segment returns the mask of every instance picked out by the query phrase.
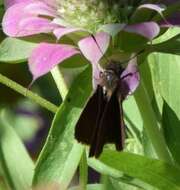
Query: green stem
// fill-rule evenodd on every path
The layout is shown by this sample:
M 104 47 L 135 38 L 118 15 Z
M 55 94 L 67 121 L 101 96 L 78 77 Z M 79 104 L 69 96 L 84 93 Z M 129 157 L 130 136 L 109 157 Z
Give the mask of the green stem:
M 79 172 L 80 174 L 79 179 L 80 185 L 80 189 L 84 190 L 88 189 L 86 188 L 87 184 L 88 170 L 88 168 L 86 155 L 86 151 L 84 149 L 84 152 L 83 152 L 79 167 Z
M 145 129 L 149 138 L 150 139 L 153 146 L 157 155 L 159 158 L 160 159 L 170 163 L 173 163 L 171 156 L 169 152 L 163 135 L 157 122 L 156 117 L 151 104 L 149 96 L 144 85 L 143 81 L 142 79 L 139 88 L 135 94 L 135 99 L 137 103 L 139 109 L 143 119 Z
M 66 95 L 67 95 L 68 91 L 68 85 L 67 87 L 66 82 L 63 76 L 61 71 L 60 70 L 58 66 L 54 67 L 51 71 L 52 76 L 55 82 L 59 92 L 63 100 L 64 100 Z
M 25 88 L 19 84 L 10 79 L 5 76 L 1 74 L 0 75 L 0 83 L 1 83 L 12 89 L 30 99 L 37 103 L 41 106 L 54 113 L 56 113 L 56 112 L 58 108 L 58 107 L 45 99 Z

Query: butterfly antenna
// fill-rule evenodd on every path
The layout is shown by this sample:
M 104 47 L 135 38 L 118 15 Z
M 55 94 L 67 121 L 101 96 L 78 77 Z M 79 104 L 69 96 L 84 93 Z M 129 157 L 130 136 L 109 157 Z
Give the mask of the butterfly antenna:
M 104 54 L 101 48 L 94 35 L 92 34 L 91 36 L 95 42 L 98 48 L 102 54 L 104 58 L 105 58 L 107 62 L 110 62 L 109 58 Z M 122 62 L 125 63 L 126 63 L 133 59 L 145 51 L 144 49 L 142 50 L 141 50 L 138 52 L 133 56 L 129 59 Z
M 110 62 L 110 61 L 106 55 L 104 53 L 101 48 L 94 35 L 92 34 L 91 36 L 95 42 L 103 57 L 103 59 L 104 57 L 106 61 L 109 62 Z
M 123 62 L 123 63 L 127 63 L 138 56 L 139 55 L 145 51 L 144 49 L 142 50 L 141 50 L 135 54 L 135 55 L 128 59 L 124 61 Z

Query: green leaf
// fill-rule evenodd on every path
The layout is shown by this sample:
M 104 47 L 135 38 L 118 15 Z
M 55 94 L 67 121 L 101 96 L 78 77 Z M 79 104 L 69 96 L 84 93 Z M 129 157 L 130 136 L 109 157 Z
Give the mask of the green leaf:
M 172 163 L 172 159 L 167 147 L 162 131 L 160 130 L 158 121 L 156 117 L 156 115 L 153 109 L 149 95 L 146 90 L 147 88 L 144 82 L 142 80 L 138 88 L 138 89 L 134 95 L 141 114 L 144 122 L 144 128 L 147 134 L 147 135 L 150 139 L 157 156 L 162 160 Z
M 79 183 L 81 187 L 81 189 L 82 189 L 86 190 L 88 178 L 88 171 L 87 158 L 85 150 L 84 150 L 79 166 Z
M 108 176 L 113 179 L 111 181 L 114 186 L 116 180 L 116 183 L 120 182 L 124 182 L 126 184 L 133 185 L 135 187 L 140 187 L 144 189 L 146 189 L 148 187 L 149 190 L 151 186 L 148 184 L 140 180 L 127 175 L 127 174 L 117 170 L 117 169 L 110 166 L 105 163 L 100 161 L 100 160 L 92 158 L 89 158 L 88 161 L 88 165 L 103 175 Z
M 66 188 L 70 182 L 76 170 L 80 160 L 82 154 L 84 149 L 82 145 L 77 143 L 74 139 L 74 128 L 82 111 L 85 104 L 91 93 L 92 88 L 91 83 L 92 79 L 91 78 L 91 69 L 89 65 L 77 78 L 73 83 L 64 101 L 61 105 L 54 119 L 47 141 L 43 150 L 41 154 L 35 170 L 34 184 L 51 182 L 55 181 L 59 183 L 62 189 Z
M 144 184 L 140 187 L 136 185 L 130 184 L 129 185 L 128 180 L 124 179 L 118 180 L 111 177 L 109 177 L 113 187 L 115 188 L 113 189 L 120 190 L 154 190 L 156 189 L 151 186 L 146 184 L 146 185 Z M 126 177 L 128 177 L 127 175 Z
M 118 42 L 118 48 L 119 48 L 124 51 L 127 52 L 138 52 L 138 51 L 143 49 L 147 46 L 146 44 L 148 40 L 144 37 L 140 35 L 134 33 L 130 33 L 123 31 L 121 31 L 119 35 L 117 41 L 118 39 L 117 44 Z
M 91 184 L 87 185 L 87 190 L 104 190 L 104 185 L 102 184 Z M 80 190 L 80 188 L 78 185 L 77 187 L 73 187 L 68 190 Z
M 20 139 L 17 135 L 13 129 L 8 123 L 8 118 L 4 111 L 1 111 L 0 114 L 0 159 L 1 167 L 2 167 L 5 179 L 10 187 L 11 189 L 16 190 L 28 189 L 31 187 L 32 177 L 33 177 L 34 165 L 25 148 Z
M 125 114 L 125 119 L 128 124 L 136 134 L 136 136 L 140 139 L 141 134 L 139 133 L 142 132 L 143 128 L 143 124 L 141 116 L 138 108 L 135 101 L 134 96 L 129 96 L 131 97 L 127 97 L 129 98 L 123 102 L 123 107 Z
M 147 45 L 149 46 L 148 48 L 149 52 L 157 52 L 168 53 L 175 54 L 179 55 L 179 47 L 178 47 L 180 43 L 180 31 L 179 27 L 174 27 L 169 29 L 168 29 L 164 34 L 157 38 L 153 40 L 153 45 Z
M 179 158 L 180 152 L 180 121 L 176 114 L 172 109 L 167 103 L 168 102 L 164 101 L 163 112 L 162 121 L 163 129 L 165 136 L 166 141 L 169 148 L 171 152 L 173 157 L 178 164 L 180 165 L 180 156 Z
M 105 175 L 101 175 L 100 182 L 100 183 L 104 185 L 104 189 L 102 190 L 116 190 L 116 187 L 115 189 L 111 181 L 109 176 Z
M 156 90 L 156 94 L 159 94 L 159 97 L 160 95 L 162 100 L 162 97 L 175 112 L 178 118 L 180 119 L 180 99 L 178 98 L 180 93 L 180 85 L 179 87 L 180 81 L 180 56 L 178 56 L 167 54 L 169 55 L 157 53 L 150 56 L 149 59 L 150 64 L 152 72 L 153 82 L 154 87 Z M 161 108 L 162 106 L 162 105 L 163 101 L 161 104 Z M 159 102 L 161 101 L 160 99 Z
M 158 37 L 154 39 L 153 39 L 152 43 L 155 44 L 164 42 L 172 38 L 180 33 L 180 31 L 179 27 L 171 27 L 173 28 L 169 28 L 163 35 L 161 35 Z
M 151 52 L 157 52 L 168 53 L 173 54 L 180 55 L 180 34 L 177 35 L 164 42 L 154 45 L 151 46 L 150 49 L 151 47 Z
M 15 63 L 19 63 L 27 60 L 27 59 L 31 53 L 34 47 L 35 48 L 37 45 L 37 43 L 34 43 L 30 42 L 20 39 L 13 38 L 7 37 L 9 38 L 4 39 L 0 45 L 0 62 Z
M 109 150 L 104 150 L 103 154 L 100 157 L 100 161 L 108 167 L 110 167 L 117 172 L 122 172 L 127 175 L 131 177 L 136 178 L 161 190 L 180 190 L 180 180 L 179 182 L 180 174 L 180 170 L 174 166 L 166 163 L 163 161 L 152 159 L 142 156 L 130 153 L 124 152 L 118 153 L 120 152 Z M 115 175 L 113 173 L 109 173 L 110 177 Z

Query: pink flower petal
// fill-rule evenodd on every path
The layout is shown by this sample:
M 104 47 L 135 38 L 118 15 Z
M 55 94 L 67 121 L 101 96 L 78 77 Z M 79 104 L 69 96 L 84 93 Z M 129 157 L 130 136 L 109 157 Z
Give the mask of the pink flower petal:
M 32 1 L 33 0 L 4 0 L 4 2 L 6 9 L 15 4 L 20 3 L 24 3 L 22 2 L 27 3 L 28 3 Z
M 30 18 L 22 19 L 19 23 L 19 29 L 18 36 L 25 36 L 35 34 L 44 33 L 48 33 L 52 31 L 53 31 L 53 29 L 57 26 L 54 24 L 52 24 L 50 20 L 44 18 L 36 17 L 28 17 Z
M 97 44 L 95 41 L 92 36 L 87 37 L 79 41 L 78 45 L 81 51 L 86 58 L 90 61 L 92 65 L 93 75 L 93 89 L 96 89 L 98 81 L 99 81 L 100 74 L 100 70 L 101 70 L 99 65 L 98 64 L 99 60 L 103 57 L 103 55 L 106 51 L 109 45 L 110 39 L 110 35 L 104 32 L 100 32 L 94 36 L 97 42 Z
M 140 78 L 139 72 L 138 71 L 138 67 L 136 61 L 137 61 L 135 57 L 134 59 L 130 61 L 126 68 L 121 75 L 121 80 L 122 78 L 121 85 L 121 90 L 123 93 L 124 98 L 129 95 L 131 95 L 137 88 L 139 84 Z
M 26 9 L 34 3 L 27 1 L 30 3 L 18 3 L 8 8 L 4 16 L 2 24 L 4 33 L 12 37 L 18 37 L 31 35 L 40 33 L 47 32 L 51 31 L 54 25 L 50 23 L 50 20 L 43 18 L 38 17 L 37 12 L 31 13 L 33 12 L 28 12 Z
M 131 25 L 127 25 L 124 29 L 124 31 L 130 32 L 131 33 L 135 33 L 145 37 L 145 38 L 149 38 L 147 39 L 151 40 L 159 34 L 160 30 L 160 29 L 157 23 L 153 22 L 142 22 L 144 23 L 140 23 Z
M 33 3 L 32 3 L 27 6 L 26 5 L 25 11 L 27 11 L 29 13 L 38 15 L 49 16 L 53 17 L 57 16 L 56 14 L 56 10 L 45 3 L 39 1 L 38 3 L 38 1 Z
M 75 32 L 78 31 L 86 31 L 80 28 L 76 28 L 64 27 L 60 27 L 56 29 L 53 31 L 53 32 L 57 39 L 60 40 L 61 37 L 69 33 Z
M 104 32 L 101 32 L 95 35 L 95 40 L 96 38 L 97 44 L 95 41 L 92 36 L 87 37 L 79 41 L 78 44 L 79 47 L 84 56 L 92 63 L 97 64 L 98 62 L 106 51 L 109 45 L 110 39 L 110 35 Z
M 66 59 L 74 55 L 79 53 L 80 52 L 73 47 L 74 46 L 56 44 L 42 43 L 38 46 L 38 47 L 34 49 L 28 61 L 29 68 L 30 70 L 33 75 L 33 80 L 35 80 L 39 77 L 49 72 L 53 67 L 62 62 Z

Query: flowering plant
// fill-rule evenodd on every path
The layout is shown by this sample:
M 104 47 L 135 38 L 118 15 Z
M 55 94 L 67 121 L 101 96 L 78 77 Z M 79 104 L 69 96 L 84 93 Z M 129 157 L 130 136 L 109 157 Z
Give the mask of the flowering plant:
M 102 188 L 113 189 L 120 189 L 125 187 L 127 189 L 138 188 L 148 189 L 152 188 L 167 189 L 180 189 L 180 183 L 176 180 L 180 175 L 178 154 L 179 150 L 178 137 L 179 111 L 178 107 L 179 101 L 178 97 L 173 97 L 178 94 L 179 68 L 178 59 L 180 43 L 179 44 L 180 2 L 171 0 L 159 1 L 153 0 L 149 1 L 133 0 L 129 1 L 119 0 L 96 0 L 65 0 L 4 0 L 5 12 L 2 19 L 2 30 L 7 37 L 1 42 L 0 51 L 0 61 L 4 63 L 20 63 L 26 61 L 32 76 L 32 82 L 30 86 L 39 78 L 51 72 L 63 101 L 59 108 L 20 86 L 4 76 L 0 74 L 0 82 L 34 100 L 39 104 L 51 111 L 56 113 L 44 147 L 38 158 L 34 171 L 34 165 L 23 148 L 19 145 L 23 149 L 24 161 L 28 162 L 26 167 L 16 169 L 24 175 L 25 180 L 14 176 L 18 174 L 13 172 L 13 167 L 8 166 L 8 181 L 11 188 L 24 189 L 33 185 L 57 183 L 60 189 L 67 189 L 79 164 L 79 188 L 84 189 Z M 113 96 L 115 89 L 118 88 L 118 100 L 120 93 L 125 114 L 121 114 L 121 123 L 124 115 L 126 127 L 126 139 L 123 152 L 118 153 L 110 146 L 106 144 L 106 148 L 98 159 L 87 157 L 85 149 L 89 148 L 75 140 L 74 130 L 80 118 L 84 117 L 84 109 L 99 87 L 103 88 L 102 93 L 108 104 Z M 107 176 L 99 184 L 87 185 L 87 164 L 100 173 Z M 4 113 L 2 110 L 1 121 L 3 130 L 7 130 Z M 109 83 L 113 83 L 114 78 L 109 74 L 111 70 L 116 74 L 115 85 L 108 87 Z M 3 150 L 2 155 L 6 154 L 2 138 L 1 146 Z M 117 66 L 121 68 L 121 73 L 113 68 Z M 107 124 L 99 122 L 100 127 Z M 9 158 L 4 160 L 9 164 Z M 120 128 L 125 124 L 119 123 Z M 110 120 L 114 122 L 114 116 Z M 106 140 L 103 145 L 110 141 Z M 90 125 L 94 123 L 89 120 Z M 106 81 L 102 80 L 106 76 Z M 174 90 L 174 94 L 170 91 Z

